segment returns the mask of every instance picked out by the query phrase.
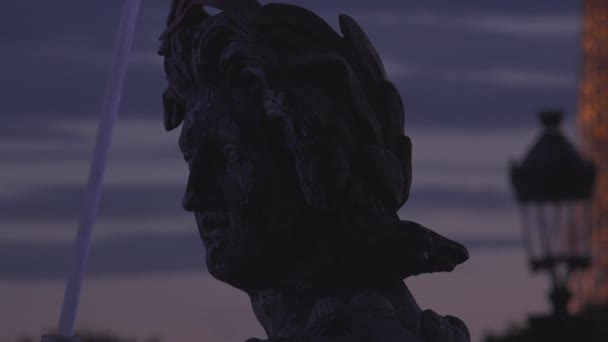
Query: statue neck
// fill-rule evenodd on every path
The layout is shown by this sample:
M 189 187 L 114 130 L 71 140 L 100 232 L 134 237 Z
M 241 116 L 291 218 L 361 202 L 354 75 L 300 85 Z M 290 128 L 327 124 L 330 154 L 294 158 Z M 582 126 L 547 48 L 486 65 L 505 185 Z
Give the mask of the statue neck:
M 253 310 L 258 320 L 270 338 L 299 336 L 314 328 L 316 324 L 330 317 L 342 315 L 348 315 L 354 312 L 369 311 L 369 315 L 393 313 L 409 331 L 416 332 L 419 328 L 420 309 L 407 288 L 401 279 L 388 277 L 382 278 L 375 276 L 373 280 L 364 278 L 334 276 L 321 280 L 309 281 L 287 281 L 278 286 L 250 293 Z M 360 272 L 361 275 L 374 273 Z

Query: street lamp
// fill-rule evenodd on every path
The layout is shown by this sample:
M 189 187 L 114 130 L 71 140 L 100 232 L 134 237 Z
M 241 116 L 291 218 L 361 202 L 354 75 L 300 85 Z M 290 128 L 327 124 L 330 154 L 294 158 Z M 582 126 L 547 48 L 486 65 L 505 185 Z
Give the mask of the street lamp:
M 553 286 L 550 296 L 555 316 L 567 316 L 567 303 L 571 295 L 568 289 L 568 279 L 571 271 L 587 267 L 591 261 L 591 197 L 596 174 L 594 164 L 580 156 L 572 145 L 560 131 L 562 115 L 561 111 L 542 111 L 540 115 L 543 131 L 521 163 L 511 162 L 511 181 L 522 212 L 523 224 L 523 239 L 532 272 L 545 271 L 550 274 Z

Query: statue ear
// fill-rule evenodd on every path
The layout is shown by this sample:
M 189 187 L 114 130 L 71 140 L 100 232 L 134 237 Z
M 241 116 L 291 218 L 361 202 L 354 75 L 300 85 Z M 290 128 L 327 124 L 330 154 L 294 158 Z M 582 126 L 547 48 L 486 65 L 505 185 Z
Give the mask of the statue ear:
M 308 145 L 295 143 L 290 149 L 295 158 L 295 164 L 300 180 L 300 186 L 307 202 L 311 207 L 321 209 L 330 210 L 334 210 L 345 205 L 349 200 L 344 198 L 346 191 L 346 187 L 350 172 L 350 160 L 343 148 L 336 142 L 332 142 L 331 138 L 327 137 L 319 139 L 316 143 Z
M 293 159 L 295 170 L 298 176 L 301 190 L 306 201 L 311 207 L 319 209 L 335 209 L 345 204 L 344 189 L 350 173 L 350 162 L 347 151 L 340 143 L 340 139 L 329 135 L 336 132 L 328 132 L 318 118 L 325 114 L 313 113 L 314 109 L 297 108 L 299 106 L 292 104 L 287 94 L 268 91 L 264 99 L 265 114 L 270 121 L 276 122 L 282 139 Z
M 163 94 L 164 120 L 164 124 L 166 131 L 170 131 L 176 128 L 183 122 L 185 115 L 185 108 L 181 101 L 180 102 L 169 87 Z

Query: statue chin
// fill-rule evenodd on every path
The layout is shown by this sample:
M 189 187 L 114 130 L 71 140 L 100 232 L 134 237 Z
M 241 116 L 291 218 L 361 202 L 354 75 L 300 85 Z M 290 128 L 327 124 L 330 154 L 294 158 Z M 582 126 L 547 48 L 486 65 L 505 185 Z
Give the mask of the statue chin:
M 245 265 L 252 262 L 251 256 L 247 257 L 244 252 L 243 248 L 239 248 L 233 241 L 206 241 L 203 237 L 206 253 L 206 263 L 209 273 L 215 278 L 238 288 L 242 288 L 244 280 L 248 278 L 247 271 L 252 265 Z
M 216 250 L 214 246 L 206 249 L 206 263 L 209 273 L 218 280 L 233 286 L 237 288 L 245 290 L 245 287 L 248 282 L 245 280 L 250 277 L 245 273 L 247 273 L 245 265 L 240 264 L 231 258 L 221 255 L 220 251 Z
M 266 270 L 270 269 L 275 270 L 275 268 L 267 264 L 250 260 L 246 263 L 234 260 L 227 260 L 221 257 L 217 258 L 213 255 L 213 251 L 207 253 L 206 262 L 209 273 L 216 279 L 248 293 L 252 291 L 264 288 L 274 283 L 278 275 L 276 271 L 270 272 Z
M 254 246 L 255 242 L 251 241 L 250 244 L 229 243 L 216 245 L 206 245 L 206 263 L 209 273 L 215 278 L 232 286 L 247 292 L 267 286 L 286 276 L 289 268 L 286 256 L 279 257 L 280 249 L 260 246 Z M 277 253 L 270 253 L 273 249 Z

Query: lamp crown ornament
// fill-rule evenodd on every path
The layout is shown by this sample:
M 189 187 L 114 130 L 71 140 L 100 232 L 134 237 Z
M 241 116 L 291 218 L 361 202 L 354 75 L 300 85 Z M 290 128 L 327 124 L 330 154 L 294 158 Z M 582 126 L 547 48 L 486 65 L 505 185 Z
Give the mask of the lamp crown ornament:
M 545 129 L 555 129 L 559 127 L 562 121 L 563 116 L 563 112 L 559 110 L 545 110 L 540 112 L 540 119 Z
M 596 170 L 594 164 L 581 156 L 559 129 L 563 115 L 560 110 L 541 111 L 540 119 L 544 129 L 526 155 L 521 163 L 512 163 L 511 178 L 518 201 L 542 202 L 547 201 L 554 202 L 585 199 L 591 197 Z

